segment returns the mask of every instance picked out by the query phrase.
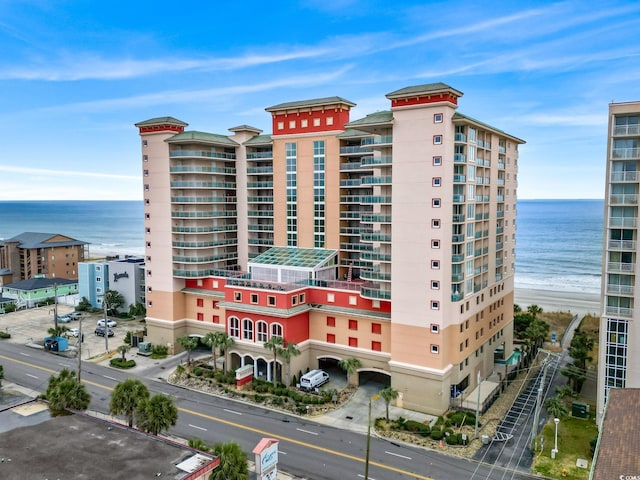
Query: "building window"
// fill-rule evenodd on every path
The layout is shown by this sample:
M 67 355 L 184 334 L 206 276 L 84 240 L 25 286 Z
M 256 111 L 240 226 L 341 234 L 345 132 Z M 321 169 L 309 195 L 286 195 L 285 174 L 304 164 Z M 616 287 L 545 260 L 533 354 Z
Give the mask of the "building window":
M 143 172 L 143 176 L 145 176 L 145 177 L 149 175 L 149 171 L 148 169 L 144 169 Z
M 253 324 L 252 320 L 248 319 L 243 319 L 243 338 L 246 340 L 253 340 Z
M 327 317 L 326 320 L 326 325 L 331 327 L 335 327 L 336 324 L 335 317 Z
M 101 277 L 96 277 L 96 282 L 101 282 Z
M 313 126 L 315 127 L 319 127 L 320 125 L 320 118 L 314 118 L 313 121 Z
M 431 344 L 430 349 L 431 353 L 434 354 L 438 354 L 439 352 L 439 346 L 434 344 Z
M 262 343 L 267 342 L 268 336 L 267 332 L 268 332 L 267 322 L 261 320 L 257 322 L 256 327 L 256 331 L 257 341 Z
M 217 307 L 218 309 L 218 301 L 214 301 L 216 300 L 212 301 L 212 308 L 216 309 Z
M 256 304 L 259 302 L 259 298 L 258 294 L 254 293 L 253 292 L 250 296 L 250 301 L 252 304 Z
M 328 126 L 332 126 L 334 122 L 333 117 L 327 117 L 326 120 L 326 125 Z
M 353 296 L 349 296 L 349 305 L 353 305 L 353 306 L 357 305 L 357 300 L 358 298 L 359 297 L 351 295 Z
M 268 296 L 267 298 L 267 302 L 269 306 L 276 306 L 276 297 L 274 296 Z
M 148 155 L 143 155 L 143 160 L 144 162 L 148 162 Z
M 435 114 L 434 115 L 434 123 L 442 123 L 443 121 L 443 114 L 441 113 L 437 113 Z
M 283 337 L 283 326 L 277 323 L 275 323 L 271 325 L 271 337 L 276 336 Z
M 439 332 L 439 325 L 437 324 L 431 324 L 430 329 L 431 327 L 431 333 L 438 334 Z
M 302 119 L 301 122 L 301 127 L 303 128 L 307 128 L 308 126 L 308 120 L 306 119 Z
M 295 295 L 291 297 L 291 304 L 292 306 L 296 306 L 298 303 L 298 297 L 299 296 Z
M 348 323 L 350 331 L 351 330 L 358 330 L 358 324 L 357 320 L 352 320 L 350 319 Z
M 371 326 L 371 330 L 373 334 L 381 334 L 381 324 L 379 323 L 372 323 Z
M 237 302 L 241 302 L 242 300 L 242 293 L 240 292 L 234 292 L 234 301 Z
M 240 333 L 239 324 L 239 319 L 236 317 L 230 317 L 229 320 L 229 336 L 233 338 L 239 338 Z
M 435 239 L 431 241 L 431 247 L 434 249 L 439 249 L 440 247 L 440 241 L 436 239 Z
M 335 294 L 331 293 L 328 293 L 327 296 L 327 302 L 330 303 L 334 303 L 335 301 Z
M 306 300 L 305 295 L 306 294 L 303 293 L 299 294 L 299 302 L 300 304 L 304 304 Z
M 145 219 L 150 219 L 150 215 L 149 213 L 145 213 Z
M 284 122 L 277 122 L 277 129 L 279 130 L 283 130 L 284 128 Z
M 441 282 L 433 280 L 435 281 L 431 281 L 431 289 L 434 290 L 439 290 L 440 288 L 440 283 Z
M 202 298 L 198 298 L 196 302 L 198 308 L 199 307 L 203 307 L 204 305 L 204 300 Z
M 442 157 L 440 156 L 434 156 L 433 159 L 433 164 L 434 166 L 438 166 L 442 165 Z
M 152 287 L 150 286 L 147 287 L 147 292 L 152 292 Z
M 437 260 L 432 260 L 431 263 L 431 268 L 434 269 L 440 269 L 440 262 Z
M 290 120 L 289 123 L 289 128 L 291 129 L 295 129 L 296 127 L 296 121 L 294 120 Z
M 432 201 L 432 207 L 436 208 L 440 208 L 441 204 L 441 199 L 439 198 L 433 198 Z
M 381 342 L 377 341 L 372 341 L 371 344 L 371 349 L 374 351 L 381 351 Z
M 441 145 L 443 141 L 443 139 L 442 135 L 434 135 L 433 138 L 433 144 L 436 145 Z
M 197 313 L 197 320 L 200 321 L 204 321 L 204 314 L 202 313 Z
M 335 334 L 328 333 L 326 336 L 326 340 L 328 344 L 329 343 L 335 344 Z
M 358 346 L 358 339 L 355 337 L 349 337 L 348 340 L 349 347 L 352 347 L 357 348 Z
M 148 141 L 146 140 L 142 140 L 142 145 L 145 147 L 149 146 L 148 145 Z
M 145 230 L 146 233 L 150 233 L 151 231 L 150 227 L 146 227 Z
M 432 219 L 432 228 L 440 228 L 441 224 L 441 223 L 440 219 Z
M 439 310 L 439 302 L 437 301 L 431 301 L 431 309 L 434 310 Z
M 432 180 L 432 186 L 436 187 L 440 187 L 441 185 L 441 177 L 433 177 Z

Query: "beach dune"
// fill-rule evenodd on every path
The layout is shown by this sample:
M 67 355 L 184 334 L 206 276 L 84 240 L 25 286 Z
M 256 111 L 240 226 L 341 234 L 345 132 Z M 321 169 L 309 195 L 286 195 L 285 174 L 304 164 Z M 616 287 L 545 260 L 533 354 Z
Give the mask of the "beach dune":
M 514 293 L 514 302 L 524 310 L 529 306 L 534 304 L 540 307 L 545 311 L 567 311 L 581 315 L 591 314 L 597 317 L 601 315 L 600 296 L 596 293 L 592 293 L 535 289 L 525 289 L 516 287 Z

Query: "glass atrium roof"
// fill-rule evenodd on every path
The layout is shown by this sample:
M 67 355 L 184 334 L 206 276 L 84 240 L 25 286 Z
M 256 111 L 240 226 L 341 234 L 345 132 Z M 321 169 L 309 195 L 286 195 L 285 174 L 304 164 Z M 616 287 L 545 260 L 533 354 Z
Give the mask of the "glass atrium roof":
M 290 247 L 273 247 L 251 260 L 250 264 L 255 265 L 272 265 L 287 266 L 313 269 L 324 265 L 333 257 L 337 255 L 337 250 L 325 249 L 314 249 Z

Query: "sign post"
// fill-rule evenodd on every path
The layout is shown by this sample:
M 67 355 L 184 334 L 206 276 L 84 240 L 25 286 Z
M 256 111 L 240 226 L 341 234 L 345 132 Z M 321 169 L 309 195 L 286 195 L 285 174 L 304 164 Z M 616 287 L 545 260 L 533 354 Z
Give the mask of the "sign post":
M 257 480 L 276 480 L 277 476 L 278 448 L 279 441 L 271 438 L 263 438 L 253 450 L 255 457 L 255 464 Z

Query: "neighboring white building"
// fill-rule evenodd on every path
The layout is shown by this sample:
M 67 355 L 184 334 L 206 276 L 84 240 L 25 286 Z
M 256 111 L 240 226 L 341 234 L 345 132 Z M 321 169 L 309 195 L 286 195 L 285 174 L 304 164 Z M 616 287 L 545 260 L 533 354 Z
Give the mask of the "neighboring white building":
M 137 303 L 145 304 L 144 267 L 144 259 L 136 257 L 103 261 L 83 262 L 79 264 L 79 293 L 81 298 L 86 297 L 94 308 L 102 308 L 102 299 L 105 291 L 110 290 L 118 291 L 124 297 L 125 303 L 122 309 L 128 309 L 128 306 Z
M 640 190 L 640 102 L 610 103 L 607 151 L 603 256 L 602 267 L 601 305 L 603 310 L 600 325 L 598 372 L 598 396 L 597 400 L 598 422 L 602 420 L 608 393 L 612 388 L 640 388 L 640 316 L 635 307 L 635 297 L 640 295 L 640 282 L 636 282 L 636 270 L 638 266 L 638 201 Z

